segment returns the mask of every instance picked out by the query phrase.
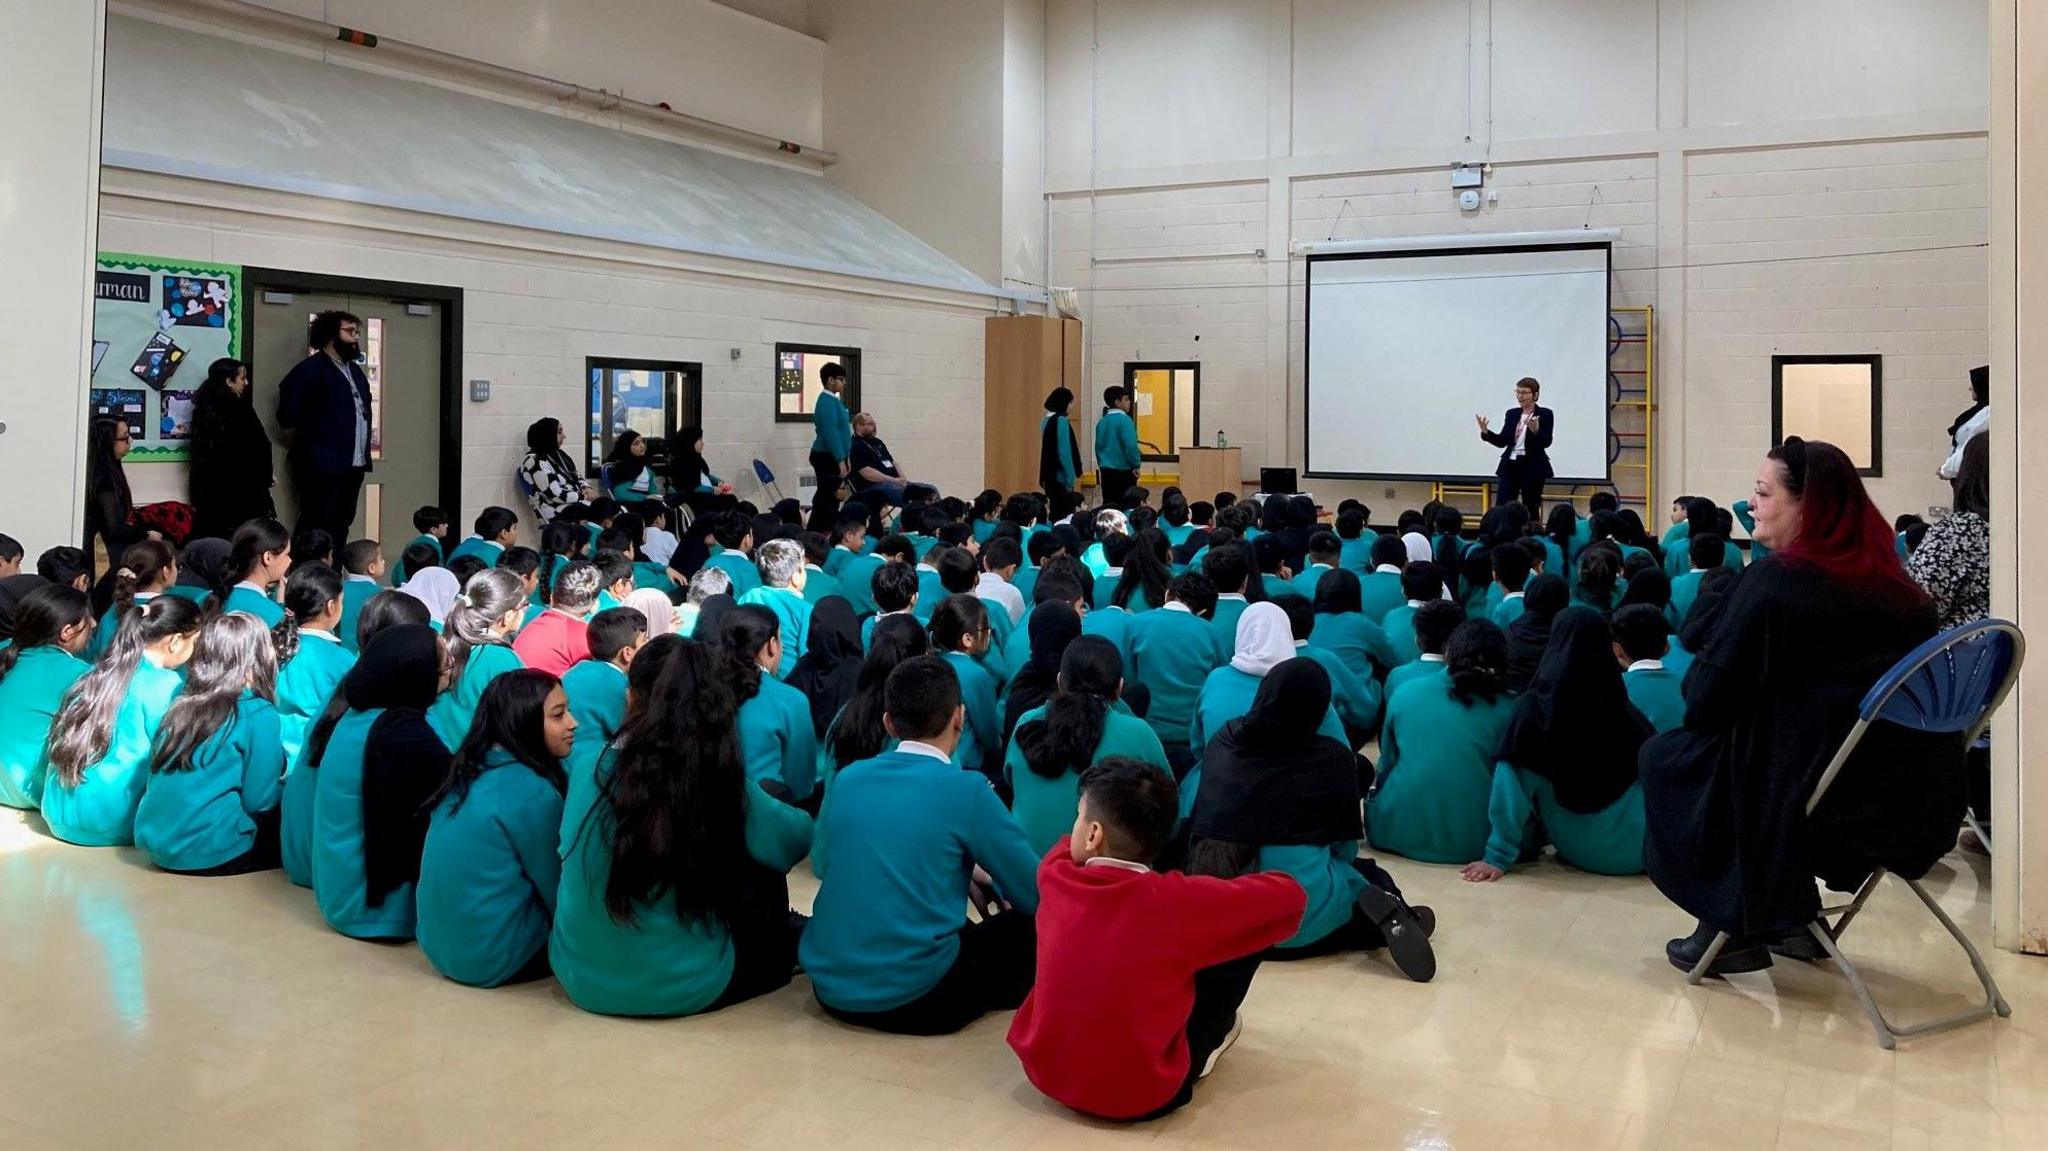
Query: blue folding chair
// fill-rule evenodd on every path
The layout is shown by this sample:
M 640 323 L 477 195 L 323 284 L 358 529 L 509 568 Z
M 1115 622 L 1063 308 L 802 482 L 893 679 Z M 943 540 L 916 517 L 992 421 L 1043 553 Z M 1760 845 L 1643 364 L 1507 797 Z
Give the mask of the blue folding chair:
M 1903 658 L 1862 699 L 1857 720 L 1817 782 L 1804 810 L 1810 816 L 1873 724 L 1880 720 L 1916 731 L 1955 734 L 1964 748 L 1975 744 L 2014 685 L 2026 655 L 2023 635 L 2014 624 L 2001 620 L 1986 620 L 1960 626 L 1934 637 Z M 1905 1027 L 1893 1026 L 1881 1012 L 1859 971 L 1841 952 L 1838 941 L 1887 873 L 1881 866 L 1862 884 L 1849 903 L 1821 909 L 1807 929 L 1839 967 L 1866 1012 L 1882 1048 L 1894 1049 L 1897 1039 L 1949 1029 L 1992 1016 L 2008 1017 L 2012 1012 L 1974 945 L 1917 880 L 1899 876 L 1967 955 L 1985 994 L 1985 1001 L 1951 1015 Z M 1718 933 L 1686 980 L 1699 984 L 1731 937 L 1726 931 Z
M 756 458 L 752 460 L 753 470 L 765 493 L 772 495 L 774 501 L 779 503 L 785 498 L 771 469 L 762 459 Z

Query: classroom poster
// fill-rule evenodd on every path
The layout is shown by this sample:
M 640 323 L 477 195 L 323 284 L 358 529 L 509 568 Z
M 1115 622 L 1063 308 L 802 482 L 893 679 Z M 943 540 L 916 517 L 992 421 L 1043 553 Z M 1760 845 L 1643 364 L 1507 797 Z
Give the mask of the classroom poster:
M 186 460 L 192 399 L 213 360 L 225 357 L 243 358 L 239 311 L 242 268 L 118 253 L 100 253 L 96 267 L 90 406 L 95 416 L 106 415 L 127 420 L 134 440 L 127 464 Z

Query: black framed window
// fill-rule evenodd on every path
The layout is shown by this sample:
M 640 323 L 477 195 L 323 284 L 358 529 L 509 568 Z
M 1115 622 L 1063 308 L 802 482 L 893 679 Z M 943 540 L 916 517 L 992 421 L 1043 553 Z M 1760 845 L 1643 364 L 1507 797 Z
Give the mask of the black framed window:
M 1771 357 L 1772 447 L 1792 436 L 1831 443 L 1845 451 L 1863 476 L 1882 476 L 1882 356 L 1874 354 L 1842 355 L 1779 355 Z
M 587 357 L 586 469 L 595 476 L 618 435 L 629 430 L 663 443 L 672 430 L 701 422 L 702 364 L 695 363 Z
M 1193 361 L 1176 362 L 1125 362 L 1123 384 L 1133 392 L 1132 416 L 1137 430 L 1141 459 L 1148 462 L 1175 462 L 1183 448 L 1200 446 L 1199 408 L 1201 364 Z
M 846 369 L 847 383 L 841 398 L 850 413 L 860 410 L 860 349 L 795 343 L 776 343 L 774 390 L 774 417 L 776 422 L 811 422 L 822 386 L 819 373 L 826 364 L 839 364 Z

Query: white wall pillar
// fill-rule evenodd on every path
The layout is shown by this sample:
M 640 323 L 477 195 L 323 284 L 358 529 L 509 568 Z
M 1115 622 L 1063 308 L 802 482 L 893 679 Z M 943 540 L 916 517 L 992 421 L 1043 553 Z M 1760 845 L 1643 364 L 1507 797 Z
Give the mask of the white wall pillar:
M 96 239 L 105 0 L 0 0 L 0 74 L 24 105 L 9 121 L 8 146 L 0 149 L 0 244 L 17 284 L 23 287 L 0 312 L 0 492 L 7 492 L 0 529 L 22 541 L 32 559 L 46 547 L 77 543 L 82 535 L 85 388 L 90 365 L 90 320 Z
M 2048 273 L 2048 0 L 1994 0 L 1992 7 L 1991 318 L 1994 615 L 2016 620 L 2036 643 L 2033 660 L 1994 730 L 1993 770 L 1996 853 L 1993 858 L 1994 940 L 2001 947 L 2048 954 L 2048 807 L 2037 797 L 2048 786 L 2033 778 L 2048 751 L 2048 622 L 2048 533 L 2026 499 L 2047 500 L 2048 464 L 2019 450 L 2048 434 Z

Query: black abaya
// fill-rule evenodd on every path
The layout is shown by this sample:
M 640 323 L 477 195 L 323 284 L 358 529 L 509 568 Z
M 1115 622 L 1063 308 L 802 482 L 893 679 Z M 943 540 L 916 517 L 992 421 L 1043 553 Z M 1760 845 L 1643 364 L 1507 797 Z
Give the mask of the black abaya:
M 1876 724 L 1810 821 L 1803 810 L 1814 784 L 1855 721 L 1861 696 L 1901 657 L 1935 632 L 1932 608 L 1844 585 L 1817 569 L 1772 556 L 1750 567 L 1727 596 L 1685 682 L 1685 725 L 1645 743 L 1640 760 L 1647 819 L 1645 869 L 1663 893 L 1706 924 L 1746 939 L 1777 937 L 1803 927 L 1819 910 L 1814 876 L 1837 890 L 1851 890 L 1880 865 L 1908 877 L 1922 876 L 1953 844 L 1966 797 L 1960 740 Z

